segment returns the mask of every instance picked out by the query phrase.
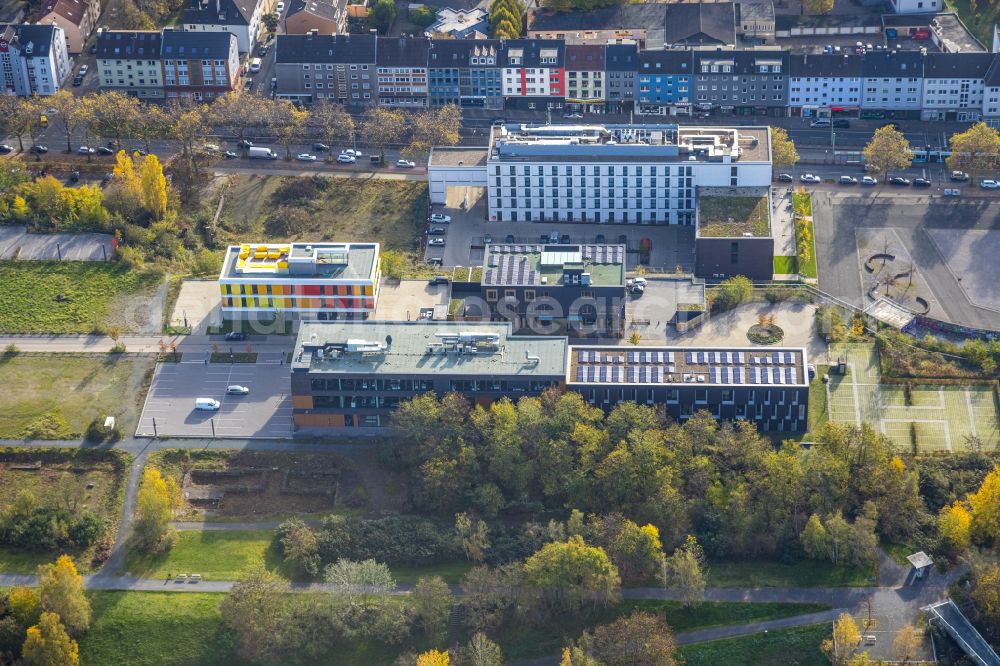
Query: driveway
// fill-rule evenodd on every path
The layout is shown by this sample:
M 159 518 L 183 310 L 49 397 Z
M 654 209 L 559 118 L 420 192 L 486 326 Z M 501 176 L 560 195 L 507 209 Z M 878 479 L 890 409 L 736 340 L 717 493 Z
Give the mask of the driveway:
M 284 351 L 258 351 L 258 364 L 204 363 L 206 355 L 184 355 L 182 363 L 162 363 L 157 366 L 135 436 L 247 438 L 290 438 L 292 434 L 291 424 L 290 369 L 283 361 Z M 218 411 L 195 411 L 195 400 L 203 397 L 216 399 L 222 404 Z M 225 394 L 228 385 L 248 386 L 250 394 L 242 396 Z
M 184 280 L 170 319 L 170 324 L 175 327 L 190 326 L 193 334 L 205 334 L 208 325 L 219 325 L 221 321 L 221 311 L 220 294 L 218 282 L 213 280 Z

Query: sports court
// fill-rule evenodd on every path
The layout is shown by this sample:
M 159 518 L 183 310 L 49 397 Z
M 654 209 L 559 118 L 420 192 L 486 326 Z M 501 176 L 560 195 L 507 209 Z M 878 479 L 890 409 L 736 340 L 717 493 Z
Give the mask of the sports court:
M 837 374 L 835 366 L 831 368 L 830 381 L 826 386 L 831 420 L 859 425 L 863 422 L 873 424 L 901 448 L 912 451 L 911 423 L 916 433 L 917 453 L 967 450 L 967 436 L 975 436 L 981 441 L 984 450 L 996 450 L 1000 445 L 1000 430 L 997 405 L 992 388 L 984 385 L 956 386 L 913 386 L 908 406 L 903 386 L 881 384 L 877 354 L 874 345 L 834 344 L 830 348 L 830 359 L 847 358 L 848 372 L 846 376 Z

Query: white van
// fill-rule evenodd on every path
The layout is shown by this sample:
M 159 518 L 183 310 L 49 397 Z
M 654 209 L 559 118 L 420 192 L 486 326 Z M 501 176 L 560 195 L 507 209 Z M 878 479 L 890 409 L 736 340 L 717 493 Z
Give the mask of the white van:
M 252 159 L 268 159 L 273 160 L 278 159 L 278 154 L 268 148 L 260 147 L 250 147 L 248 150 L 248 157 Z
M 211 398 L 197 398 L 195 402 L 195 410 L 213 411 L 218 410 L 222 404 L 219 401 Z
M 258 57 L 252 58 L 250 70 L 253 73 L 258 73 L 261 69 L 261 59 Z

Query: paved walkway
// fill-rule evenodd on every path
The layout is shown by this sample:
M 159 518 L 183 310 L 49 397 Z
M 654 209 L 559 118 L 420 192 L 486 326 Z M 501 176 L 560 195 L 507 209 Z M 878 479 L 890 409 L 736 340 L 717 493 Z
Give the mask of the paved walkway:
M 127 352 L 142 353 L 159 353 L 161 342 L 169 346 L 171 342 L 175 343 L 179 353 L 204 353 L 213 351 L 213 345 L 225 351 L 230 345 L 242 352 L 248 343 L 256 349 L 265 348 L 269 350 L 284 349 L 291 350 L 295 340 L 294 336 L 279 336 L 251 335 L 249 340 L 237 342 L 226 342 L 223 335 L 197 335 L 181 336 L 159 335 L 122 335 L 118 340 L 125 345 Z M 0 350 L 12 344 L 23 352 L 107 353 L 115 343 L 111 338 L 101 335 L 71 335 L 39 334 L 37 335 L 0 335 Z

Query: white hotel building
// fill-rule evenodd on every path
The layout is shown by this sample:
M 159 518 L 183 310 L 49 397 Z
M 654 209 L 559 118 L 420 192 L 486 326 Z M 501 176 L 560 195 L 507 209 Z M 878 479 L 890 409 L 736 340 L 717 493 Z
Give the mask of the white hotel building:
M 486 183 L 490 221 L 569 221 L 620 224 L 672 224 L 691 225 L 695 223 L 696 188 L 700 186 L 735 187 L 769 186 L 771 177 L 769 134 L 766 128 L 680 128 L 675 125 L 598 125 L 564 126 L 494 128 L 486 164 Z

